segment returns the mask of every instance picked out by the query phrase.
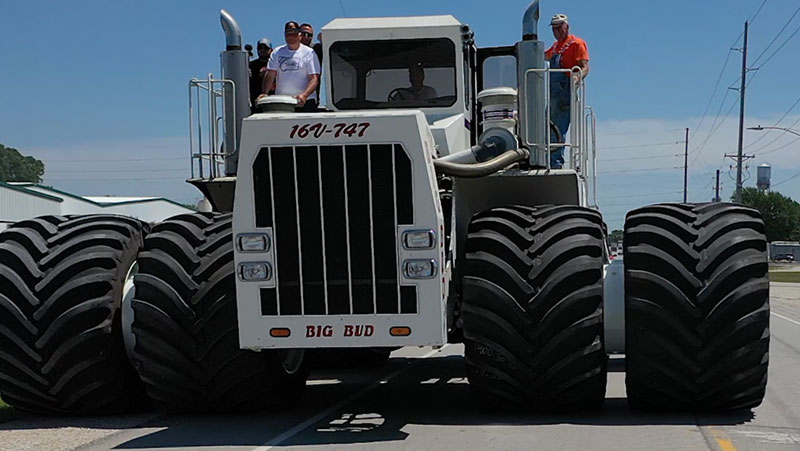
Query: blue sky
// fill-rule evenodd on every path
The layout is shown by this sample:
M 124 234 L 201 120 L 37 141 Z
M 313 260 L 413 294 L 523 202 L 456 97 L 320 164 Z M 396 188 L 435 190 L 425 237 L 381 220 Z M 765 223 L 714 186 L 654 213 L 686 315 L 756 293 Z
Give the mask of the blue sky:
M 0 142 L 46 161 L 45 182 L 61 189 L 88 195 L 162 195 L 184 202 L 195 202 L 200 194 L 181 181 L 188 175 L 187 114 L 186 80 L 219 71 L 219 52 L 225 44 L 219 22 L 219 8 L 228 9 L 240 23 L 247 43 L 266 36 L 281 44 L 283 23 L 288 19 L 312 23 L 317 29 L 335 17 L 452 14 L 474 29 L 478 46 L 506 45 L 519 39 L 526 1 L 481 2 L 452 0 L 388 2 L 349 0 L 293 2 L 241 1 L 81 1 L 57 2 L 0 0 Z M 755 64 L 747 100 L 747 125 L 775 125 L 800 129 L 800 96 L 797 80 L 800 34 L 800 13 L 789 21 L 800 5 L 797 0 L 625 1 L 542 1 L 543 18 L 560 11 L 569 15 L 573 32 L 587 40 L 591 57 L 590 102 L 598 114 L 599 201 L 610 227 L 621 228 L 625 211 L 652 202 L 682 200 L 682 152 L 683 128 L 690 127 L 690 201 L 711 200 L 714 170 L 722 167 L 723 197 L 730 197 L 734 184 L 722 155 L 737 150 L 737 92 L 728 90 L 738 79 L 742 56 L 736 51 L 744 21 L 755 16 L 750 33 L 750 62 L 754 61 L 777 35 L 777 39 Z M 800 173 L 800 145 L 788 133 L 747 131 L 745 137 L 746 151 L 756 151 L 757 158 L 750 162 L 753 185 L 756 164 L 772 163 L 774 184 Z M 800 176 L 775 188 L 800 200 Z M 553 37 L 543 22 L 539 32 L 549 44 Z

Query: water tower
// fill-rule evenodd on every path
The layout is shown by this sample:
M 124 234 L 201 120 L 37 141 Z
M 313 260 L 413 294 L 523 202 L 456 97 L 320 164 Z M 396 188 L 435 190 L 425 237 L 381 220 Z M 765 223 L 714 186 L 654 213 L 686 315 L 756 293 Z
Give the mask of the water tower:
M 769 190 L 771 182 L 771 165 L 765 163 L 757 166 L 757 189 L 764 191 Z

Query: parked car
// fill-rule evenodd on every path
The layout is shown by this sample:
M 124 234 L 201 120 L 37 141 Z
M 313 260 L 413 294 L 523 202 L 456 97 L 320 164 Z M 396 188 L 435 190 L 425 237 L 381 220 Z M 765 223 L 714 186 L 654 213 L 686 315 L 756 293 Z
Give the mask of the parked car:
M 779 254 L 775 256 L 774 255 L 773 261 L 778 262 L 794 262 L 795 260 L 794 255 L 792 254 Z

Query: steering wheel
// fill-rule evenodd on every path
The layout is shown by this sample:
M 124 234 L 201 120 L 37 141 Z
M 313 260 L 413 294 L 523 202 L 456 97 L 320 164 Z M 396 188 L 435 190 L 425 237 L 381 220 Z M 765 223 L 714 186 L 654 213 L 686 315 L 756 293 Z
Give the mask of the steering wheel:
M 413 100 L 413 96 L 407 88 L 400 87 L 394 89 L 388 94 L 387 99 L 388 101 L 409 100 Z

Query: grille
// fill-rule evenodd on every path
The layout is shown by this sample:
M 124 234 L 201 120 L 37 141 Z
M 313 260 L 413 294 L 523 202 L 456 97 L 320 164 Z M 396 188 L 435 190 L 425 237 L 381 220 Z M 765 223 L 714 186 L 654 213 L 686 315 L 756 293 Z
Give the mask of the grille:
M 412 177 L 411 162 L 400 144 L 365 145 L 266 147 L 260 149 L 253 168 L 256 224 L 260 228 L 273 227 L 275 248 L 277 288 L 261 289 L 261 313 L 265 316 L 314 315 L 414 314 L 418 311 L 416 287 L 400 286 L 399 274 L 397 225 L 413 225 Z

